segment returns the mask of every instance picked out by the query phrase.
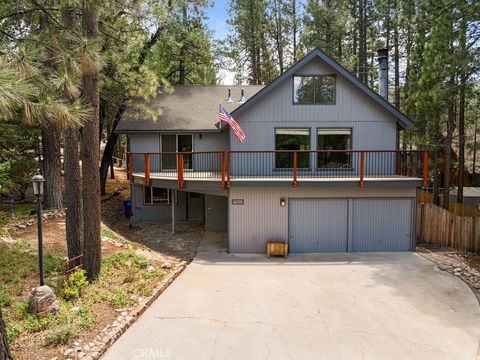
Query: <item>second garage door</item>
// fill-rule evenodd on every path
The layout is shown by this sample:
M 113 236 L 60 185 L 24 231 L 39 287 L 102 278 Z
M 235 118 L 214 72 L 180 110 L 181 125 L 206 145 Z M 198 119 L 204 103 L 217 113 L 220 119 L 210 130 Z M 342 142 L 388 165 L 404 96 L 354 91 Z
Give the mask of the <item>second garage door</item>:
M 353 199 L 352 247 L 351 251 L 356 252 L 403 251 L 409 251 L 413 250 L 413 199 Z
M 289 199 L 289 251 L 297 253 L 334 252 L 343 252 L 347 251 L 347 239 L 348 199 Z

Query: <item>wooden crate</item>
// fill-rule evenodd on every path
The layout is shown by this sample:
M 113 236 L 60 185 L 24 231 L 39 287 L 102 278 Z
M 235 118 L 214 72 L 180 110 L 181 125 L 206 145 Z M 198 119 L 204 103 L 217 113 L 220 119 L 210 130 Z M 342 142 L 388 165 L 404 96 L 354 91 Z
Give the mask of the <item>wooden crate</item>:
M 267 244 L 267 257 L 276 256 L 281 256 L 286 257 L 288 254 L 288 244 L 284 241 L 268 241 Z

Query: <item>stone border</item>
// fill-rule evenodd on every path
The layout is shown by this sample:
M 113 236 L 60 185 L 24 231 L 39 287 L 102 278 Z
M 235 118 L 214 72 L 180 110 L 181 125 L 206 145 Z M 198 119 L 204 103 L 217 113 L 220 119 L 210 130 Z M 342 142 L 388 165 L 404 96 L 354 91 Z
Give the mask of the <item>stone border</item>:
M 90 343 L 83 345 L 78 341 L 75 342 L 75 347 L 67 349 L 63 354 L 66 358 L 73 359 L 93 360 L 100 359 L 114 343 L 146 310 L 174 281 L 186 268 L 188 264 L 181 264 L 167 275 L 167 279 L 159 286 L 153 290 L 153 295 L 146 299 L 141 301 L 134 309 L 129 312 L 123 310 L 120 315 L 112 324 L 106 326 L 98 336 Z

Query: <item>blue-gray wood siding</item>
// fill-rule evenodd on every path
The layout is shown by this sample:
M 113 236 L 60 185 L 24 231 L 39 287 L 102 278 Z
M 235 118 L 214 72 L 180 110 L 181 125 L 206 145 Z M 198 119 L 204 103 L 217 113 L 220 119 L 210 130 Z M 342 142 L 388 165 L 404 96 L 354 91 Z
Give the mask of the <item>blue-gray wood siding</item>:
M 206 151 L 220 151 L 229 149 L 229 140 L 227 132 L 210 133 L 194 133 L 192 141 L 193 151 L 205 152 Z M 130 152 L 137 153 L 157 153 L 162 151 L 161 134 L 157 133 L 142 133 L 140 134 L 133 134 L 129 135 Z M 192 156 L 194 170 L 201 171 L 220 171 L 221 163 L 219 155 L 213 154 L 201 154 Z M 144 170 L 144 162 L 143 155 L 134 155 L 132 160 L 134 172 L 140 172 Z M 153 154 L 150 158 L 150 168 L 151 172 L 160 171 L 161 165 L 161 157 Z
M 263 99 L 254 105 L 236 119 L 246 134 L 246 139 L 242 145 L 230 131 L 230 138 L 231 150 L 275 150 L 275 128 L 310 128 L 310 145 L 312 150 L 317 149 L 317 138 L 316 134 L 318 128 L 352 128 L 352 150 L 395 150 L 397 146 L 397 126 L 395 117 L 376 103 L 342 76 L 337 73 L 336 90 L 336 105 L 293 105 L 293 78 L 284 82 Z M 334 70 L 317 58 L 306 65 L 298 74 L 335 74 Z M 383 172 L 389 169 L 394 175 L 395 163 L 395 155 L 383 158 Z M 258 162 L 246 161 L 251 168 L 244 168 L 243 172 L 251 172 L 255 167 L 259 170 L 262 165 Z M 241 166 L 232 159 L 232 174 L 242 174 Z M 366 174 L 371 173 L 373 156 L 366 156 Z M 272 155 L 267 161 L 267 167 L 273 169 L 274 159 Z M 312 154 L 310 166 L 316 169 L 316 157 Z M 352 164 L 358 175 L 358 159 L 353 159 Z

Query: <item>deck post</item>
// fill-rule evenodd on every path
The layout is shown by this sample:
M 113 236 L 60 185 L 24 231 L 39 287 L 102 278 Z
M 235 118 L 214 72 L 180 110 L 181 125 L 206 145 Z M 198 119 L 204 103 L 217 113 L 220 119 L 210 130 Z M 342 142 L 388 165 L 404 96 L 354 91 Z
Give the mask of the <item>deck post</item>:
M 365 153 L 366 152 L 362 151 L 360 153 L 360 179 L 359 186 L 363 188 L 364 186 L 364 180 L 365 162 Z
M 150 166 L 149 155 L 150 154 L 146 153 L 144 155 L 144 163 L 145 181 L 145 186 L 150 186 Z
M 222 190 L 225 190 L 225 151 L 222 151 L 220 155 L 221 155 L 221 186 Z
M 297 167 L 298 153 L 295 151 L 293 154 L 293 187 L 296 188 L 297 186 Z
M 423 187 L 428 187 L 429 179 L 428 173 L 429 167 L 429 151 L 425 150 L 423 153 Z
M 171 210 L 172 228 L 171 230 L 173 235 L 176 233 L 176 223 L 175 210 L 175 206 L 177 194 L 177 190 L 172 190 L 174 189 L 168 191 L 171 191 L 172 198 L 171 199 Z
M 132 164 L 133 164 L 132 159 L 132 155 L 131 153 L 127 153 L 127 179 L 131 181 L 132 183 L 133 179 L 132 175 L 133 171 Z
M 230 187 L 230 183 L 231 161 L 231 154 L 229 150 L 226 154 L 227 156 L 226 164 L 227 178 L 227 185 L 228 189 Z
M 177 173 L 178 185 L 179 189 L 182 189 L 183 188 L 184 178 L 184 164 L 183 155 L 182 153 L 178 153 L 177 156 Z

